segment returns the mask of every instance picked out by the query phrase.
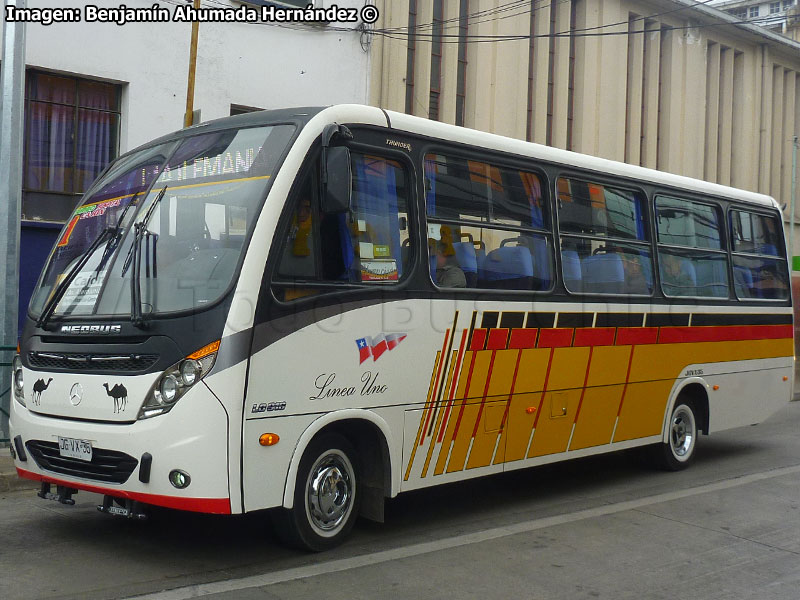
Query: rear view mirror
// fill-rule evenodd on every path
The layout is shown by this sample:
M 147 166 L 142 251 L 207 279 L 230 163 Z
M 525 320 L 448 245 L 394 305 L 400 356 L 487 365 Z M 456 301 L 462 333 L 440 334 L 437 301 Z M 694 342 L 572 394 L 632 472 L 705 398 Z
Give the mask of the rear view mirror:
M 345 147 L 327 147 L 323 153 L 321 206 L 323 213 L 335 213 L 346 212 L 350 210 L 352 176 L 351 171 L 351 163 L 349 150 Z

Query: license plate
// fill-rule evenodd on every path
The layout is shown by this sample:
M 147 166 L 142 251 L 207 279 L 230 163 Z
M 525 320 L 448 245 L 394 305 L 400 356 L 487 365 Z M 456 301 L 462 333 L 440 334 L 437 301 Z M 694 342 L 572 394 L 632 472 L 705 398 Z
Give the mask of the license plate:
M 92 460 L 92 447 L 90 441 L 71 438 L 59 437 L 58 439 L 60 456 L 64 457 L 73 458 L 89 462 Z

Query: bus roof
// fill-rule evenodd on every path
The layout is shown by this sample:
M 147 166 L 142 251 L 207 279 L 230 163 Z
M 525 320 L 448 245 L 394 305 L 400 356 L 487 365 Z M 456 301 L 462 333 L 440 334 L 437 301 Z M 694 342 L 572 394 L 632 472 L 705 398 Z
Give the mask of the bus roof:
M 332 122 L 355 124 L 384 124 L 393 130 L 479 147 L 612 175 L 629 178 L 652 184 L 661 185 L 777 208 L 777 202 L 770 196 L 683 176 L 516 139 L 430 120 L 423 118 L 364 105 L 342 104 L 326 107 L 303 107 L 261 111 L 217 119 L 177 131 L 147 144 L 147 146 L 177 138 L 235 127 L 243 127 L 293 122 L 302 128 L 309 125 L 321 132 L 325 125 Z

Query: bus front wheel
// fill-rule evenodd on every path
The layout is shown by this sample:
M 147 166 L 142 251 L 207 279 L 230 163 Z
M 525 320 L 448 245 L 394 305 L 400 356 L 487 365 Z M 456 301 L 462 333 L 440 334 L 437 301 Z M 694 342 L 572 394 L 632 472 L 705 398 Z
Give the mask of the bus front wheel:
M 359 470 L 356 453 L 351 444 L 341 435 L 330 433 L 313 440 L 306 450 L 299 465 L 294 494 L 293 509 L 281 510 L 276 516 L 276 531 L 282 539 L 293 546 L 312 551 L 324 551 L 339 545 L 347 537 L 357 518 L 360 499 L 359 488 Z
M 667 427 L 668 438 L 666 442 L 658 445 L 655 449 L 654 455 L 657 465 L 666 470 L 675 471 L 687 468 L 694 458 L 698 433 L 696 412 L 691 401 L 679 397 L 672 411 Z

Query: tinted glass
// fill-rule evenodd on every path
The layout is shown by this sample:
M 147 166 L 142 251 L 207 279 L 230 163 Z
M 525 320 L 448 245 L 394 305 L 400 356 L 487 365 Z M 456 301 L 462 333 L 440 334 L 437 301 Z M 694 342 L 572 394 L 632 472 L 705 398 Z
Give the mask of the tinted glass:
M 559 178 L 557 182 L 559 227 L 562 232 L 602 237 L 611 237 L 644 241 L 648 239 L 646 224 L 646 204 L 643 197 L 636 193 L 600 184 L 575 179 Z
M 719 222 L 719 212 L 717 208 L 707 205 L 663 196 L 656 199 L 656 213 L 658 237 L 659 243 L 697 248 L 716 249 L 722 249 Z
M 735 210 L 730 212 L 731 238 L 734 252 L 739 252 L 772 256 L 781 256 L 781 225 L 777 218 L 760 214 Z

